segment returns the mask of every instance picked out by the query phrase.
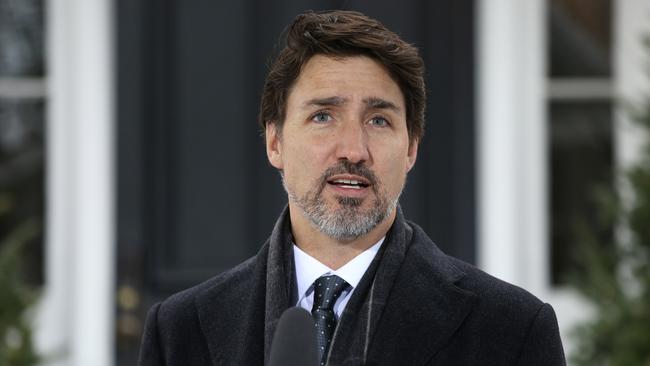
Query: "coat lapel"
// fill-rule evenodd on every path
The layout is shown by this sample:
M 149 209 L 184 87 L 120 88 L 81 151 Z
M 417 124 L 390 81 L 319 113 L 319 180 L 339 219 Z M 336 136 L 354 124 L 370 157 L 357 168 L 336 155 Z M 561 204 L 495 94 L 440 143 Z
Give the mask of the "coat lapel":
M 464 273 L 451 264 L 448 258 L 435 246 L 421 229 L 414 224 L 410 224 L 413 229 L 413 236 L 402 265 L 394 282 L 372 340 L 367 359 L 369 365 L 393 365 L 397 364 L 422 365 L 431 360 L 453 335 L 472 308 L 476 300 L 474 294 L 456 287 L 455 283 L 463 277 Z
M 289 307 L 293 275 L 293 253 L 290 246 L 291 238 L 289 223 L 288 208 L 285 209 L 275 226 L 270 238 L 257 255 L 224 275 L 219 281 L 196 297 L 195 301 L 201 327 L 207 341 L 213 363 L 217 365 L 263 365 L 268 358 L 271 342 L 277 322 L 283 311 Z
M 239 266 L 220 281 L 197 296 L 195 302 L 200 325 L 207 342 L 213 364 L 218 365 L 234 364 L 249 365 L 263 365 L 264 348 L 261 340 L 264 336 L 264 301 L 265 286 L 267 245 L 265 245 L 258 255 L 252 259 Z
M 282 314 L 290 305 L 291 292 L 294 280 L 294 265 L 292 243 L 292 239 L 288 206 L 287 206 L 277 222 L 271 235 L 268 255 L 265 292 L 266 296 L 265 305 L 264 332 L 264 359 L 265 363 L 269 360 L 272 341 L 278 321 Z

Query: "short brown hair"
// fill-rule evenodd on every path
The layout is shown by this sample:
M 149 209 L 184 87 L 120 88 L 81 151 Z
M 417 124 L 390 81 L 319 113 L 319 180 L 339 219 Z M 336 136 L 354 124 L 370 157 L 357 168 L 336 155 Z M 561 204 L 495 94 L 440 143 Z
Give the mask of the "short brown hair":
M 259 120 L 263 130 L 271 120 L 281 128 L 284 122 L 288 96 L 303 67 L 312 56 L 319 54 L 336 57 L 363 55 L 371 57 L 385 66 L 400 88 L 405 98 L 407 127 L 410 141 L 419 141 L 424 134 L 424 114 L 426 98 L 424 82 L 424 64 L 416 47 L 404 41 L 378 21 L 358 12 L 337 10 L 322 12 L 309 12 L 297 16 L 284 35 L 286 43 L 271 68 L 264 86 L 261 101 Z

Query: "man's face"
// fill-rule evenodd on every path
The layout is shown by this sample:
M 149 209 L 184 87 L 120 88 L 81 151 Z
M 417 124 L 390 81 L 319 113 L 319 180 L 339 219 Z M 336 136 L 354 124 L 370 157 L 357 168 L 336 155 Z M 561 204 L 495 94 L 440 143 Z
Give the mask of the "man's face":
M 417 153 L 417 140 L 409 145 L 404 97 L 398 85 L 382 65 L 369 57 L 361 56 L 335 58 L 315 54 L 304 66 L 288 97 L 285 122 L 280 132 L 274 123 L 267 124 L 267 153 L 271 164 L 282 171 L 284 184 L 288 193 L 291 213 L 299 211 L 320 231 L 338 240 L 351 240 L 368 233 L 377 225 L 392 214 L 405 182 L 407 172 L 413 167 Z

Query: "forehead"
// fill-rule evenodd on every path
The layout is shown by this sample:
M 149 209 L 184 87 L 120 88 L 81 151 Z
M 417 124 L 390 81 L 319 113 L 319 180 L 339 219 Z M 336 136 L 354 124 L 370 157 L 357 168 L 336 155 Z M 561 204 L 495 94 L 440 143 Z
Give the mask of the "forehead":
M 315 55 L 308 60 L 302 68 L 300 74 L 289 95 L 289 107 L 310 98 L 326 98 L 337 97 L 346 100 L 365 100 L 372 98 L 387 100 L 398 106 L 403 112 L 404 108 L 404 98 L 401 90 L 386 68 L 381 63 L 367 56 L 355 56 L 336 58 L 323 55 Z

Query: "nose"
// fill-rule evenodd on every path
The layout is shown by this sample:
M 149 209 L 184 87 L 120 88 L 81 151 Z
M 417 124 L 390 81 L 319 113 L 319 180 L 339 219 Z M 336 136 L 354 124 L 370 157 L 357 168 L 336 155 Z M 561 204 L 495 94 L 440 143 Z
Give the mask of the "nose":
M 370 156 L 368 148 L 368 136 L 367 132 L 364 128 L 363 124 L 356 121 L 350 123 L 346 123 L 338 137 L 337 148 L 337 158 L 347 160 L 353 163 L 365 162 L 369 160 Z

